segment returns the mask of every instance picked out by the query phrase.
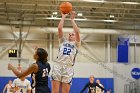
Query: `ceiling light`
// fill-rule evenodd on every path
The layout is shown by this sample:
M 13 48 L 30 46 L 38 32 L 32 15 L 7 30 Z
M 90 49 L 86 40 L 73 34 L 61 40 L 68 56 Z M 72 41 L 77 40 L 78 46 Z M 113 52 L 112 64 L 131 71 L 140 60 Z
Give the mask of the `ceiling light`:
M 105 22 L 118 22 L 115 20 L 102 20 Z
M 120 3 L 129 4 L 140 4 L 140 3 L 136 2 L 122 2 Z
M 97 2 L 102 3 L 107 2 L 104 0 L 83 0 L 81 1 L 92 2 L 99 3 Z
M 47 19 L 51 19 L 60 20 L 62 18 L 50 17 L 45 18 Z
M 108 16 L 111 18 L 112 18 L 116 17 L 113 15 Z
M 83 14 L 82 13 L 78 13 L 77 16 L 83 16 Z
M 57 15 L 59 13 L 57 12 L 53 12 L 53 15 Z

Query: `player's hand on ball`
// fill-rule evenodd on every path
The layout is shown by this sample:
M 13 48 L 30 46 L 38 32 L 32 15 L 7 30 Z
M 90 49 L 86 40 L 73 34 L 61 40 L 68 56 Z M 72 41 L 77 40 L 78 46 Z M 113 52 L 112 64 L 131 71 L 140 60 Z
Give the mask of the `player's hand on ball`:
M 69 14 L 64 14 L 61 12 L 62 17 L 66 18 L 65 17 Z
M 75 11 L 71 11 L 70 14 L 70 18 L 73 19 L 76 17 L 76 12 Z

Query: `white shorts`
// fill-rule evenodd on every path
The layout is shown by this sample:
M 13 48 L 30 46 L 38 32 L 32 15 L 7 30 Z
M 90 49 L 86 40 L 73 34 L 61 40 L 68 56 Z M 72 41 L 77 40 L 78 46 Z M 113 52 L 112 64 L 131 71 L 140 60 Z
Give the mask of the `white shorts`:
M 56 80 L 64 83 L 69 83 L 69 85 L 72 81 L 73 76 L 74 74 L 74 70 L 72 66 L 68 66 L 64 65 L 57 63 L 59 64 L 55 64 L 53 67 L 52 72 L 51 78 L 52 76 L 52 80 Z

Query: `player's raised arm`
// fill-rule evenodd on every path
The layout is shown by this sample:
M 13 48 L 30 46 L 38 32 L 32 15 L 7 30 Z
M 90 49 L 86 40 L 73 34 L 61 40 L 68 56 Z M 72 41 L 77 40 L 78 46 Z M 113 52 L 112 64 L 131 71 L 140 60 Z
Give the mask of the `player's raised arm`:
M 76 23 L 74 19 L 75 19 L 76 13 L 75 11 L 72 11 L 70 14 L 72 26 L 73 26 L 74 32 L 76 37 L 76 41 L 79 42 L 80 42 L 80 35 L 79 28 Z
M 9 63 L 8 65 L 8 69 L 11 69 L 15 75 L 19 78 L 25 77 L 26 76 L 34 72 L 37 72 L 38 71 L 38 67 L 37 64 L 33 64 L 28 68 L 24 71 L 22 72 L 20 72 Z
M 76 12 L 74 11 L 73 11 L 69 14 L 71 14 L 71 22 L 76 36 L 76 41 L 79 42 L 80 42 L 80 37 L 79 28 L 74 20 L 76 16 Z
M 68 14 L 65 14 L 61 13 L 62 17 L 59 23 L 58 28 L 58 37 L 61 38 L 63 37 L 63 29 L 62 31 L 64 23 L 64 22 L 67 15 Z

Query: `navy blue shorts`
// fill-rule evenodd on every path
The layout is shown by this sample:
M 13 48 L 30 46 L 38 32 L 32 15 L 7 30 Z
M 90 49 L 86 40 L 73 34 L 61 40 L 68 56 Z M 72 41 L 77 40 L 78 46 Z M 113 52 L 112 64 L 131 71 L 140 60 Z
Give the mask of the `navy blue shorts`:
M 40 86 L 42 87 L 36 87 L 35 89 L 35 93 L 51 93 L 51 91 L 49 87 L 44 87 Z

